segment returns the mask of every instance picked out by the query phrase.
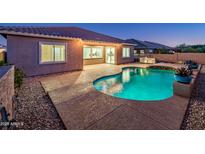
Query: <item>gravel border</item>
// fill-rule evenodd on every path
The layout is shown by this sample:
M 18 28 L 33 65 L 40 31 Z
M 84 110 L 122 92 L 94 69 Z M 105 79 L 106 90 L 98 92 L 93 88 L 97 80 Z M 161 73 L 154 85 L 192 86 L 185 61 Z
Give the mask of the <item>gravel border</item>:
M 32 130 L 36 129 L 41 130 L 58 130 L 65 129 L 65 127 L 49 97 L 45 92 L 38 79 L 39 78 L 25 78 L 22 87 L 18 91 L 16 98 L 16 104 L 15 119 L 17 123 L 21 123 L 23 125 L 17 125 L 11 129 L 21 129 Z M 180 129 L 187 130 L 205 130 L 205 73 L 200 73 L 197 80 L 191 97 Z
M 48 95 L 45 92 L 38 79 L 39 78 L 25 78 L 23 84 L 19 90 L 18 90 L 16 98 L 16 102 L 15 119 L 17 123 L 18 124 L 18 122 L 22 124 L 14 127 L 13 129 L 21 129 L 32 130 L 36 129 L 41 130 L 54 130 L 65 129 L 65 127 L 56 110 Z
M 181 129 L 186 130 L 205 130 L 205 75 L 204 73 L 200 73 L 198 76 L 198 78 L 196 81 L 195 87 L 194 87 L 186 113 L 184 117 L 184 119 L 181 126 Z

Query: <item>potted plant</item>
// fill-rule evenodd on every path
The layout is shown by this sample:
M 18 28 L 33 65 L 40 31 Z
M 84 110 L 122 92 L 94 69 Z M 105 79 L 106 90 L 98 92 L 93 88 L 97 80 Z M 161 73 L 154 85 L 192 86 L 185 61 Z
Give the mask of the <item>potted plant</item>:
M 192 72 L 192 70 L 187 68 L 188 67 L 180 67 L 182 68 L 178 68 L 176 71 L 175 75 L 174 76 L 175 80 L 181 83 L 186 83 L 187 84 L 191 82 L 192 76 L 191 78 Z

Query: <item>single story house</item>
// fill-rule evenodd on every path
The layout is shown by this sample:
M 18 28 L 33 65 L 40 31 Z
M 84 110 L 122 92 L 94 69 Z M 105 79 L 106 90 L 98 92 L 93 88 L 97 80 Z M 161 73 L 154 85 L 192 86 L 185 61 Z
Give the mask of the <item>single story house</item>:
M 118 64 L 129 63 L 134 61 L 134 50 L 135 44 L 130 43 L 118 38 L 117 38 L 76 27 L 0 27 L 0 34 L 7 39 L 7 63 L 13 64 L 17 67 L 22 69 L 26 74 L 28 76 L 44 75 L 46 74 L 64 72 L 68 71 L 83 70 L 83 65 L 88 65 L 104 63 L 114 64 Z
M 162 50 L 163 50 L 168 53 L 173 50 L 173 48 L 168 46 L 153 42 L 147 41 L 142 41 L 134 39 L 129 39 L 125 40 L 125 42 L 133 44 L 135 44 L 134 50 L 134 54 L 136 55 L 141 54 L 152 53 L 156 51 L 161 49 Z

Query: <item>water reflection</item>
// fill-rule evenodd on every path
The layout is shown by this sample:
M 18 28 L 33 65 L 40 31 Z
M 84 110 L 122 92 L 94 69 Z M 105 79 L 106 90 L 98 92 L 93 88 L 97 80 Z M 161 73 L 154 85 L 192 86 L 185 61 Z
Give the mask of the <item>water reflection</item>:
M 122 72 L 122 74 L 117 75 L 109 77 L 105 80 L 103 80 L 97 83 L 96 86 L 97 88 L 98 86 L 98 90 L 103 91 L 101 92 L 105 93 L 113 94 L 121 92 L 123 89 L 123 85 L 130 82 L 135 78 L 132 77 L 136 75 L 143 76 L 148 75 L 149 73 L 147 69 L 135 68 L 124 68 Z
M 149 75 L 149 71 L 146 69 L 138 69 L 140 77 L 141 76 L 145 76 Z
M 129 82 L 130 80 L 130 73 L 131 69 L 125 69 L 124 71 L 123 69 L 122 76 L 122 82 L 125 83 Z
M 109 93 L 112 94 L 120 92 L 123 88 L 123 84 L 120 82 L 119 78 L 109 78 L 109 79 L 102 81 L 101 81 L 100 85 L 101 83 L 101 91 L 105 93 Z
M 173 95 L 173 84 L 174 78 L 173 76 L 174 72 L 169 72 L 161 70 L 155 70 L 147 68 L 124 68 L 122 72 L 122 73 L 110 76 L 104 77 L 94 82 L 94 85 L 97 90 L 109 95 L 111 95 L 116 97 L 129 99 L 134 100 L 161 100 L 169 97 Z
M 118 92 L 122 91 L 123 87 L 123 85 L 119 83 L 118 83 L 114 85 L 113 86 L 108 88 L 106 92 L 110 93 L 111 94 L 120 93 Z
M 123 83 L 127 83 L 130 82 L 131 78 L 131 76 L 138 75 L 142 76 L 149 75 L 149 71 L 147 69 L 139 68 L 125 68 L 127 69 L 123 69 L 122 76 L 122 81 Z

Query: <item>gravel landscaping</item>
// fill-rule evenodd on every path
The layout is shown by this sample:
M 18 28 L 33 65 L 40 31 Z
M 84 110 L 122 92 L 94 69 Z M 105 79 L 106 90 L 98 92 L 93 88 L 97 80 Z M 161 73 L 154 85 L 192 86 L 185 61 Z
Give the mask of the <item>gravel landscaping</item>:
M 19 125 L 15 128 L 12 129 L 30 129 L 28 130 L 38 129 L 42 130 L 49 129 L 65 129 L 65 128 L 55 108 L 49 98 L 44 91 L 40 83 L 37 78 L 26 78 L 28 79 L 24 79 L 23 85 L 21 87 L 18 91 L 18 93 L 16 99 L 16 117 L 15 119 L 17 123 L 21 123 L 21 125 Z
M 41 130 L 50 129 L 54 130 L 59 129 L 66 129 L 58 114 L 53 104 L 50 99 L 45 92 L 40 83 L 38 78 L 25 78 L 23 84 L 18 91 L 16 98 L 16 114 L 15 118 L 16 122 L 21 124 L 11 129 L 28 129 L 30 130 L 37 129 Z M 199 75 L 191 97 L 183 122 L 180 129 L 194 130 L 205 129 L 205 73 L 201 72 Z
M 205 128 L 205 75 L 204 73 L 200 73 L 202 74 L 199 74 L 197 81 L 190 100 L 189 105 L 187 109 L 187 111 L 185 115 L 184 120 L 182 124 L 181 129 L 196 130 L 204 130 Z

